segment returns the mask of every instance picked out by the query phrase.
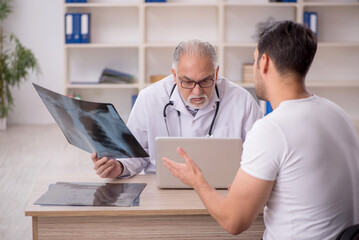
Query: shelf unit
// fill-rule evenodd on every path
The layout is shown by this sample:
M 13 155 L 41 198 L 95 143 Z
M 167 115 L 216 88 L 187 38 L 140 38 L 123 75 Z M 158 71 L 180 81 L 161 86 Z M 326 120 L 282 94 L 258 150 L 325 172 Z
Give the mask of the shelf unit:
M 220 68 L 220 74 L 253 92 L 253 84 L 242 83 L 242 63 L 252 62 L 252 55 L 256 45 L 256 28 L 259 23 L 266 21 L 272 17 L 276 20 L 290 20 L 301 22 L 304 11 L 316 11 L 318 15 L 318 51 L 306 81 L 311 92 L 327 97 L 337 102 L 355 119 L 359 119 L 359 2 L 355 0 L 299 0 L 295 3 L 274 3 L 262 0 L 169 0 L 165 3 L 146 3 L 142 0 L 88 0 L 88 3 L 63 3 L 63 12 L 91 12 L 91 44 L 64 44 L 65 94 L 81 94 L 85 100 L 113 103 L 126 122 L 132 106 L 132 97 L 149 84 L 150 75 L 166 75 L 171 73 L 172 56 L 174 49 L 180 41 L 196 38 L 210 42 L 216 47 Z M 135 76 L 135 84 L 96 84 L 102 71 L 106 67 L 126 72 Z M 76 85 L 72 82 L 83 82 Z

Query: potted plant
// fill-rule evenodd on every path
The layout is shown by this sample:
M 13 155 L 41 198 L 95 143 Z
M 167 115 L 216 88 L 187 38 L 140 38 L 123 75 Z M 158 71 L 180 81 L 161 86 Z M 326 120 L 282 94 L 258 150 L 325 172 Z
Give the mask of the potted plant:
M 40 68 L 36 59 L 32 51 L 24 47 L 19 40 L 14 34 L 6 35 L 4 32 L 3 26 L 0 26 L 0 129 L 6 129 L 6 119 L 14 104 L 14 100 L 11 91 L 14 86 L 20 87 L 21 81 L 26 81 L 32 71 L 40 74 Z M 12 0 L 0 0 L 0 21 L 4 20 L 12 10 L 11 6 L 8 3 Z

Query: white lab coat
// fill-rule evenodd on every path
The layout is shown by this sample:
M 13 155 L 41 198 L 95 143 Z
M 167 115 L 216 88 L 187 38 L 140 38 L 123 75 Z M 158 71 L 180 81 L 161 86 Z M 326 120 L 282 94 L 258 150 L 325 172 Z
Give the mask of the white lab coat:
M 179 92 L 177 86 L 170 98 L 170 93 L 173 87 L 174 83 L 173 75 L 170 75 L 160 81 L 153 84 L 142 90 L 139 94 L 131 112 L 127 125 L 130 130 L 144 149 L 149 153 L 150 157 L 144 158 L 120 159 L 125 168 L 121 177 L 129 177 L 139 173 L 143 170 L 146 173 L 155 173 L 156 169 L 155 150 L 155 138 L 159 136 L 168 136 L 163 114 L 164 106 L 171 100 L 174 105 L 168 107 L 166 111 L 167 117 L 167 122 L 170 136 L 180 136 L 180 130 L 179 123 L 181 123 L 182 137 L 203 137 L 207 135 L 215 112 L 216 105 L 216 101 L 220 101 L 218 113 L 214 123 L 212 133 L 213 137 L 236 137 L 240 138 L 244 141 L 246 135 L 256 120 L 260 119 L 263 115 L 258 105 L 251 94 L 243 88 L 221 77 L 218 78 L 217 85 L 219 92 L 219 99 L 214 90 L 208 105 L 202 109 L 198 110 L 197 114 L 194 116 L 189 112 Z M 177 109 L 181 114 L 179 119 Z

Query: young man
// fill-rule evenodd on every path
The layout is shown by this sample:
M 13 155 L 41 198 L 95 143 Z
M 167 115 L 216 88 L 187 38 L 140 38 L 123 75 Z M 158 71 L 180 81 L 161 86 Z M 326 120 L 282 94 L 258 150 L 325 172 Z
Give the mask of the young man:
M 312 94 L 306 90 L 304 80 L 316 52 L 317 42 L 313 33 L 303 25 L 289 21 L 283 21 L 270 26 L 261 33 L 257 48 L 254 53 L 254 69 L 256 94 L 261 99 L 270 101 L 274 111 L 262 119 L 257 121 L 248 134 L 244 145 L 241 166 L 226 197 L 221 195 L 212 188 L 202 176 L 199 168 L 182 148 L 178 149 L 179 154 L 185 158 L 186 164 L 178 164 L 164 157 L 164 163 L 176 177 L 194 188 L 201 198 L 210 213 L 222 227 L 233 234 L 238 234 L 248 228 L 263 209 L 266 228 L 263 239 L 334 239 L 342 229 L 359 222 L 359 143 L 351 120 L 341 108 L 328 100 Z
M 175 50 L 171 75 L 141 91 L 138 97 L 128 120 L 128 127 L 142 146 L 149 154 L 151 158 L 110 160 L 106 158 L 98 159 L 95 153 L 91 156 L 94 163 L 94 168 L 99 176 L 111 178 L 118 177 L 129 177 L 139 173 L 143 170 L 147 173 L 155 173 L 155 137 L 163 136 L 204 137 L 211 134 L 215 137 L 239 137 L 244 141 L 247 133 L 257 119 L 262 118 L 262 113 L 254 99 L 249 92 L 223 78 L 218 76 L 219 67 L 217 63 L 216 52 L 211 44 L 197 40 L 191 40 L 179 44 Z

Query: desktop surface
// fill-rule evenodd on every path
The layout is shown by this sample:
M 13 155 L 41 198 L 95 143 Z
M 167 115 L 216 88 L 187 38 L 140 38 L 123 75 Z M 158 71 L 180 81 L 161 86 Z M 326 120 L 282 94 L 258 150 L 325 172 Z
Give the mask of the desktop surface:
M 54 176 L 40 177 L 36 185 L 25 212 L 25 216 L 31 216 L 33 225 L 33 239 L 99 239 L 146 239 L 246 239 L 251 238 L 260 239 L 264 230 L 263 217 L 260 213 L 252 227 L 238 236 L 234 236 L 224 231 L 209 214 L 197 194 L 192 189 L 160 189 L 156 187 L 155 175 L 139 175 L 129 179 L 103 179 L 95 176 Z M 47 190 L 49 185 L 58 181 L 69 182 L 100 182 L 123 183 L 147 183 L 140 196 L 139 206 L 129 207 L 104 207 L 92 206 L 88 207 L 70 206 L 41 206 L 32 204 Z M 227 194 L 228 190 L 219 190 L 223 194 Z

